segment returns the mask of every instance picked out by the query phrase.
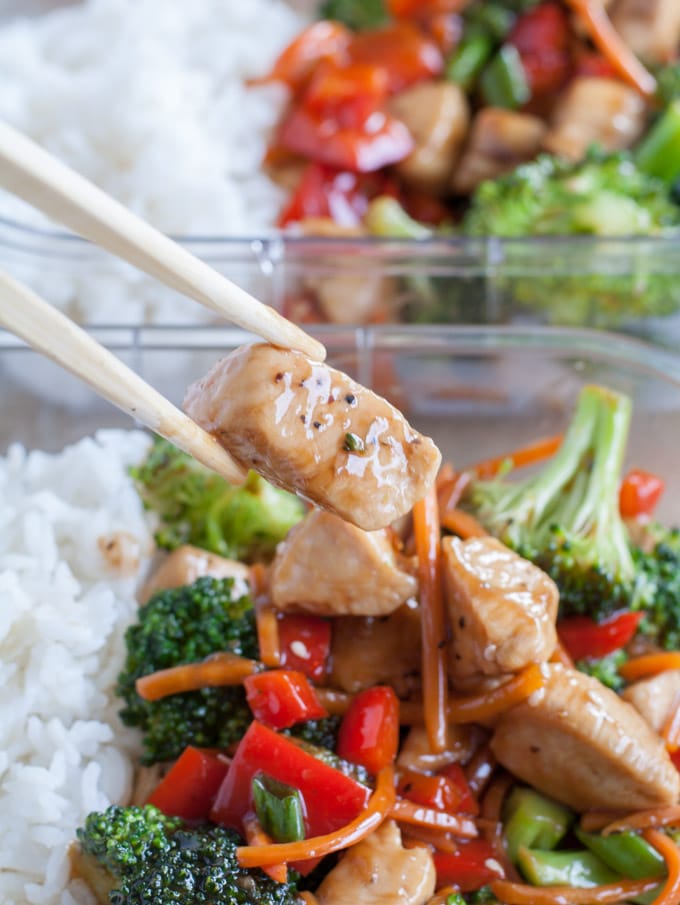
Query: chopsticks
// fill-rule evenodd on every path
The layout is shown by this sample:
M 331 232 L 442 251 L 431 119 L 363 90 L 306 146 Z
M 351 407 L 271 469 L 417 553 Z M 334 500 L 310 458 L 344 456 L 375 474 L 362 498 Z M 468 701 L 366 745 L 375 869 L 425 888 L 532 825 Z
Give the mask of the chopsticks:
M 0 271 L 0 324 L 94 388 L 97 392 L 116 406 L 171 442 L 232 483 L 243 483 L 245 472 L 219 444 L 216 440 L 95 340 L 84 330 L 29 289 Z
M 172 240 L 131 212 L 93 184 L 63 164 L 28 138 L 5 123 L 0 122 L 0 186 L 18 196 L 87 239 L 130 263 L 174 289 L 218 313 L 228 320 L 278 346 L 298 350 L 315 360 L 323 361 L 326 353 L 323 345 L 292 323 L 236 285 Z

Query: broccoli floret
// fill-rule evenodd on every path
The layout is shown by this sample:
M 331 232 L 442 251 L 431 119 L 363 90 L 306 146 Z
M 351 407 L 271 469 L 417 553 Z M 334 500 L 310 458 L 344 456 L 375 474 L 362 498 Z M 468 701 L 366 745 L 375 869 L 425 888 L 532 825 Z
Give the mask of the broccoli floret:
M 636 565 L 628 532 L 619 512 L 619 486 L 631 415 L 631 403 L 628 397 L 591 384 L 581 391 L 571 423 L 558 452 L 538 473 L 520 482 L 510 483 L 501 477 L 488 481 L 473 481 L 469 498 L 474 512 L 487 529 L 524 557 L 533 561 L 551 575 L 560 589 L 560 615 L 586 614 L 599 621 L 620 610 L 643 606 L 649 584 Z
M 354 30 L 359 30 L 375 28 L 385 24 L 389 19 L 384 0 L 325 0 L 319 6 L 319 18 L 334 20 L 340 22 Z
M 319 719 L 306 721 L 295 725 L 283 732 L 319 748 L 335 751 L 338 732 L 342 717 L 332 715 Z
M 496 905 L 499 901 L 488 886 L 485 886 L 480 889 L 468 894 L 466 894 L 464 898 L 468 905 Z
M 116 692 L 126 702 L 120 716 L 126 725 L 139 727 L 144 732 L 144 751 L 142 762 L 147 764 L 174 759 L 190 744 L 202 747 L 225 747 L 241 738 L 252 717 L 242 687 L 212 687 L 169 696 L 157 701 L 145 701 L 136 693 L 135 683 L 138 678 L 161 669 L 202 660 L 217 651 L 228 651 L 251 658 L 258 657 L 257 635 L 252 600 L 247 596 L 234 596 L 234 580 L 203 577 L 191 585 L 159 592 L 138 612 L 138 620 L 126 632 L 127 657 L 124 669 L 119 677 Z
M 298 498 L 269 484 L 252 471 L 242 486 L 235 487 L 162 438 L 156 437 L 145 461 L 131 471 L 144 505 L 159 516 L 160 526 L 155 539 L 161 548 L 172 550 L 186 542 L 227 557 L 248 561 L 271 557 L 277 544 L 304 515 L 304 505 Z
M 629 659 L 625 650 L 621 649 L 601 658 L 590 658 L 577 661 L 575 665 L 578 670 L 596 678 L 603 684 L 617 692 L 623 689 L 625 682 L 619 672 L 619 667 Z
M 673 101 L 680 98 L 680 63 L 677 62 L 660 68 L 655 71 L 655 75 L 657 80 L 657 96 L 663 105 L 668 105 Z
M 77 834 L 82 852 L 108 873 L 110 890 L 108 896 L 111 905 L 208 905 L 293 905 L 298 901 L 294 885 L 276 883 L 259 870 L 243 869 L 237 862 L 235 850 L 242 840 L 233 830 L 207 824 L 190 827 L 177 818 L 166 818 L 156 809 L 148 805 L 144 807 L 112 807 L 102 813 L 92 813 Z M 111 841 L 105 836 L 111 830 Z
M 654 548 L 648 553 L 638 551 L 637 560 L 653 590 L 650 595 L 651 600 L 639 628 L 640 633 L 649 636 L 657 645 L 670 650 L 680 650 L 680 529 L 676 528 L 668 530 L 656 525 L 649 529 L 654 535 Z

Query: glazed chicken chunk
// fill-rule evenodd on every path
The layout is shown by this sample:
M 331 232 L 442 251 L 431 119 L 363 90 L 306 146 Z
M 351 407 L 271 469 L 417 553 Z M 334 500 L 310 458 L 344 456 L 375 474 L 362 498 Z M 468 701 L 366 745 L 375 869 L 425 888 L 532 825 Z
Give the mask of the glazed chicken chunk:
M 449 661 L 449 671 L 454 682 L 463 682 L 515 672 L 532 663 L 540 663 L 548 660 L 556 645 L 555 623 L 558 603 L 558 589 L 552 580 L 536 566 L 522 558 L 495 538 L 484 537 L 465 540 L 449 537 L 442 540 L 442 554 L 446 599 L 452 634 Z
M 275 484 L 295 492 L 368 531 L 383 528 L 408 512 L 433 482 L 442 457 L 432 441 L 415 431 L 392 405 L 338 371 L 294 351 L 258 344 L 240 348 L 216 364 L 206 377 L 189 387 L 184 405 L 189 416 L 215 436 L 241 466 L 254 469 Z
M 424 905 L 433 894 L 435 887 L 435 871 L 433 858 L 429 848 L 420 846 L 406 849 L 402 845 L 400 830 L 394 821 L 388 820 L 370 835 L 347 851 L 338 864 L 324 879 L 316 893 L 319 905 L 416 905 Z
M 271 595 L 274 606 L 281 610 L 300 610 L 326 616 L 352 615 L 357 616 L 379 616 L 389 614 L 417 593 L 417 583 L 414 577 L 400 568 L 392 544 L 384 530 L 366 532 L 330 513 L 315 509 L 290 531 L 287 537 L 278 547 L 271 571 Z
M 182 545 L 165 557 L 147 581 L 139 595 L 140 603 L 145 603 L 158 591 L 192 584 L 199 578 L 205 576 L 216 578 L 234 578 L 245 594 L 247 589 L 245 584 L 249 578 L 249 568 L 241 563 L 190 545 Z
M 611 15 L 613 25 L 633 52 L 647 62 L 665 64 L 673 60 L 680 41 L 680 4 L 675 0 L 617 0 Z
M 653 677 L 641 680 L 627 687 L 622 693 L 622 697 L 634 706 L 647 722 L 655 731 L 661 733 L 669 717 L 680 704 L 680 670 L 667 670 Z
M 593 809 L 639 810 L 676 803 L 680 789 L 680 778 L 660 738 L 634 708 L 594 678 L 558 664 L 545 664 L 545 686 L 525 701 L 505 713 L 497 723 L 491 744 L 494 755 L 506 769 L 544 793 L 580 812 Z

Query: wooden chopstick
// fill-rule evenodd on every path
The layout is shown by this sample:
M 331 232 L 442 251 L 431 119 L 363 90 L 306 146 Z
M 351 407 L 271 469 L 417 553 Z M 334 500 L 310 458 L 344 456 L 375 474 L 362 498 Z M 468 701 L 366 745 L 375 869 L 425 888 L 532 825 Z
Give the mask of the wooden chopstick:
M 0 121 L 0 186 L 18 196 L 90 241 L 132 264 L 172 288 L 213 310 L 232 322 L 276 345 L 301 351 L 314 360 L 323 361 L 326 353 L 324 346 L 270 307 L 263 304 L 168 237 L 138 217 L 93 184 L 69 168 L 17 130 Z
M 219 444 L 216 440 L 76 324 L 29 289 L 0 271 L 0 324 L 91 386 L 97 393 L 231 482 L 242 483 L 245 477 L 244 471 Z

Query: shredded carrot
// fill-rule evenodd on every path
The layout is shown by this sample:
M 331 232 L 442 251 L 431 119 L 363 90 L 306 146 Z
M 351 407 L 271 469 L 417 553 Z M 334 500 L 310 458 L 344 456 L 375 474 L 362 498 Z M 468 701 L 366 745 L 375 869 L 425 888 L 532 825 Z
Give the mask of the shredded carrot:
M 425 725 L 432 752 L 443 752 L 447 747 L 447 725 L 446 714 L 448 687 L 445 656 L 446 634 L 440 555 L 440 527 L 436 491 L 433 485 L 426 497 L 416 503 L 413 509 L 414 534 L 418 565 L 422 627 L 422 675 Z
M 464 539 L 488 536 L 488 532 L 475 517 L 461 509 L 455 508 L 443 513 L 441 517 L 441 525 L 449 531 Z
M 572 905 L 606 905 L 623 902 L 653 890 L 657 887 L 659 882 L 658 878 L 645 880 L 622 880 L 609 884 L 587 888 L 564 886 L 541 887 L 501 880 L 492 881 L 490 887 L 495 896 L 506 905 Z M 654 905 L 658 905 L 661 900 L 655 900 Z M 671 905 L 669 901 L 663 905 Z
M 485 789 L 491 780 L 496 767 L 496 760 L 491 750 L 490 746 L 487 744 L 477 750 L 469 762 L 464 769 L 467 782 L 473 794 L 478 797 Z
M 256 602 L 255 606 L 256 622 L 259 652 L 261 661 L 268 667 L 276 667 L 280 665 L 281 657 L 279 631 L 277 614 L 274 608 L 266 603 Z
M 332 833 L 295 842 L 256 846 L 241 846 L 236 849 L 237 858 L 242 868 L 262 867 L 283 862 L 302 861 L 320 857 L 356 844 L 376 829 L 388 816 L 396 799 L 394 784 L 394 770 L 391 765 L 378 772 L 375 790 L 371 796 L 366 807 L 354 820 Z
M 544 680 L 539 665 L 531 664 L 505 682 L 490 690 L 474 695 L 457 697 L 449 702 L 447 708 L 447 721 L 453 723 L 463 723 L 480 722 L 496 716 L 524 700 L 544 685 Z M 405 725 L 422 724 L 424 720 L 423 708 L 418 701 L 402 701 L 400 705 L 400 720 Z
M 260 667 L 259 662 L 236 655 L 230 652 L 218 652 L 199 662 L 185 664 L 155 672 L 137 679 L 135 687 L 139 696 L 148 701 L 155 701 L 167 696 L 195 690 L 205 687 L 228 686 L 238 685 L 248 676 L 256 672 Z
M 665 826 L 680 826 L 680 805 L 672 805 L 670 806 L 654 808 L 636 812 L 611 820 L 600 828 L 604 836 L 629 830 L 640 830 Z
M 347 711 L 355 695 L 327 687 L 315 686 L 315 691 L 322 706 L 327 710 L 330 715 L 337 716 L 343 716 Z
M 619 76 L 644 95 L 651 96 L 655 94 L 657 86 L 655 78 L 642 64 L 614 28 L 605 10 L 601 0 L 568 0 L 568 4 L 583 21 L 594 44 L 616 71 Z
M 404 823 L 400 826 L 403 840 L 412 840 L 424 843 L 440 851 L 444 852 L 453 853 L 457 851 L 459 847 L 450 832 L 437 830 L 427 827 Z
M 654 900 L 653 905 L 677 905 L 680 900 L 680 850 L 672 839 L 655 829 L 645 829 L 642 834 L 645 840 L 656 849 L 659 854 L 665 859 L 668 876 L 659 894 Z
M 573 661 L 562 644 L 558 639 L 556 646 L 550 658 L 550 662 L 559 663 L 568 668 L 574 668 L 574 664 Z
M 509 773 L 503 772 L 493 780 L 485 794 L 481 803 L 481 817 L 496 824 L 501 821 L 503 803 L 508 792 L 513 783 L 513 778 Z
M 405 799 L 396 799 L 388 815 L 397 821 L 412 825 L 426 827 L 452 833 L 456 836 L 464 838 L 475 838 L 478 834 L 475 821 L 466 815 L 456 815 L 423 806 Z
M 680 747 L 680 694 L 675 696 L 672 708 L 666 720 L 662 729 L 661 735 L 666 744 L 667 750 L 671 753 L 675 753 Z
M 593 810 L 582 814 L 580 821 L 580 827 L 585 832 L 599 832 L 614 822 L 626 817 L 626 813 L 622 811 L 600 810 Z
M 627 682 L 656 675 L 667 670 L 680 669 L 680 652 L 674 651 L 665 651 L 636 657 L 619 666 L 619 673 Z
M 249 846 L 262 845 L 269 845 L 273 844 L 273 840 L 263 829 L 256 815 L 251 813 L 245 816 L 243 820 L 243 827 L 246 839 Z M 285 863 L 274 864 L 263 867 L 264 872 L 277 883 L 286 883 L 288 880 L 288 869 Z
M 502 468 L 507 467 L 514 469 L 535 464 L 551 457 L 559 448 L 563 439 L 563 433 L 543 438 L 508 453 L 484 460 L 473 465 L 466 469 L 474 474 L 477 479 L 484 480 L 494 478 Z
M 470 473 L 466 472 L 454 475 L 452 479 L 438 486 L 437 495 L 440 513 L 444 512 L 448 512 L 456 509 L 465 491 L 472 481 L 472 477 Z
M 437 891 L 434 897 L 428 900 L 427 905 L 447 905 L 450 896 L 455 896 L 459 893 L 458 887 L 452 886 L 447 886 L 437 890 Z
M 314 894 L 308 891 L 303 891 L 297 893 L 298 898 L 302 900 L 306 905 L 318 905 L 318 900 Z
M 446 462 L 441 465 L 437 475 L 435 485 L 436 483 L 437 492 L 439 492 L 442 486 L 454 480 L 457 474 L 452 463 Z

